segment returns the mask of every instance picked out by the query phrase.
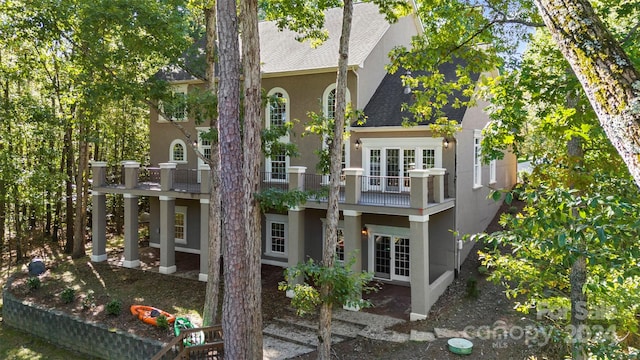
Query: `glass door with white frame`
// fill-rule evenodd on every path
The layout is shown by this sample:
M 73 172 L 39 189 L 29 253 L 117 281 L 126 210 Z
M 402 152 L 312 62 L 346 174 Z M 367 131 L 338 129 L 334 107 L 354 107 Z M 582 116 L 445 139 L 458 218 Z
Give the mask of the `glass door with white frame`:
M 400 236 L 396 236 L 381 234 L 373 234 L 373 271 L 376 278 L 389 280 L 410 281 L 410 255 L 409 238 Z

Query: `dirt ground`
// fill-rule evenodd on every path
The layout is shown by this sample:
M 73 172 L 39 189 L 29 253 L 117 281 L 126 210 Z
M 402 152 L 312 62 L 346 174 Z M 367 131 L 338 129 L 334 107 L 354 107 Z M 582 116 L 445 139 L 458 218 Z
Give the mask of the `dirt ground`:
M 177 253 L 176 258 L 179 274 L 168 276 L 157 273 L 158 260 L 157 249 L 142 246 L 140 256 L 144 261 L 140 269 L 129 269 L 118 266 L 120 248 L 111 248 L 108 258 L 117 260 L 109 263 L 93 263 L 87 258 L 72 261 L 55 249 L 48 249 L 47 271 L 41 277 L 42 287 L 36 290 L 28 289 L 26 267 L 16 275 L 11 290 L 15 295 L 36 303 L 142 336 L 166 342 L 172 340 L 172 331 L 150 326 L 138 320 L 128 312 L 131 304 L 151 305 L 178 315 L 188 316 L 195 324 L 199 324 L 205 291 L 205 283 L 197 281 L 198 263 L 193 264 L 193 255 Z M 479 262 L 475 254 L 482 244 L 476 244 L 474 250 L 463 264 L 457 278 L 432 308 L 427 320 L 400 324 L 391 330 L 409 334 L 413 331 L 432 332 L 437 328 L 455 331 L 471 330 L 522 329 L 532 325 L 532 321 L 513 310 L 513 303 L 505 298 L 502 287 L 487 281 L 486 276 L 478 272 Z M 448 351 L 446 338 L 439 338 L 431 342 L 394 343 L 360 338 L 343 342 L 333 347 L 336 359 L 352 360 L 359 359 L 435 359 L 442 360 L 463 358 Z M 466 359 L 553 359 L 559 357 L 546 354 L 549 348 L 527 343 L 524 335 L 514 331 L 507 336 L 489 333 L 473 336 L 473 354 L 462 357 Z M 281 268 L 263 266 L 263 318 L 265 322 L 292 312 L 288 298 L 277 289 L 277 283 L 283 280 Z M 410 294 L 408 288 L 387 286 L 378 295 L 372 295 L 379 305 L 366 311 L 407 319 L 410 309 Z M 117 316 L 107 314 L 106 305 L 115 299 L 122 304 L 122 313 Z M 72 303 L 63 303 L 61 293 L 67 287 L 74 287 L 76 296 Z M 500 229 L 496 218 L 486 230 L 493 231 Z M 315 359 L 316 353 L 310 353 L 297 359 Z M 469 296 L 471 282 L 475 283 L 475 296 Z

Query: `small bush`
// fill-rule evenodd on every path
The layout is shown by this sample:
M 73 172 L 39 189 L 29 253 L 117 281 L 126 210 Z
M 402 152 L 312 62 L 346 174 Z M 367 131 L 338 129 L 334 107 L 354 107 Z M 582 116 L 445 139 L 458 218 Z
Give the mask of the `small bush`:
M 89 289 L 85 297 L 83 298 L 82 303 L 83 309 L 90 309 L 95 307 L 96 306 L 95 299 L 94 291 Z
M 27 279 L 26 283 L 30 290 L 36 290 L 40 288 L 41 286 L 41 282 L 39 278 L 37 277 L 31 277 Z
M 67 288 L 63 290 L 61 294 L 61 300 L 66 304 L 72 303 L 74 301 L 75 297 L 75 290 L 72 288 Z
M 488 268 L 486 266 L 482 265 L 477 268 L 479 274 L 484 275 L 488 273 Z
M 156 320 L 157 326 L 162 329 L 168 329 L 169 327 L 169 323 L 167 317 L 164 315 L 159 315 Z
M 466 290 L 468 298 L 477 298 L 479 295 L 479 290 L 477 284 L 477 279 L 473 278 L 469 278 L 467 281 L 467 286 Z
M 106 310 L 107 314 L 117 316 L 121 314 L 122 310 L 122 305 L 121 301 L 114 299 L 109 302 L 106 306 Z

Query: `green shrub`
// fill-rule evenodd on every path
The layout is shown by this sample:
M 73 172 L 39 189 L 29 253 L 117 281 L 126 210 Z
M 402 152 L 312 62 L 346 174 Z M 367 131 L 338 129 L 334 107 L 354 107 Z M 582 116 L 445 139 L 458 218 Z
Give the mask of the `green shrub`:
M 118 300 L 114 299 L 109 302 L 106 306 L 106 310 L 107 314 L 117 316 L 121 314 L 122 310 L 122 302 Z
M 477 298 L 479 295 L 479 291 L 477 281 L 478 280 L 472 277 L 467 280 L 467 286 L 466 290 L 468 298 Z
M 169 327 L 169 323 L 167 317 L 164 315 L 159 315 L 156 320 L 157 326 L 162 329 L 168 329 Z
M 39 278 L 37 277 L 31 277 L 27 279 L 26 283 L 30 290 L 36 290 L 40 288 L 41 286 L 41 282 Z
M 96 306 L 95 299 L 94 291 L 92 290 L 88 290 L 86 296 L 83 298 L 82 303 L 83 309 L 90 309 L 95 307 Z
M 66 304 L 72 303 L 74 301 L 75 297 L 75 290 L 72 288 L 67 288 L 63 290 L 61 294 L 61 300 Z

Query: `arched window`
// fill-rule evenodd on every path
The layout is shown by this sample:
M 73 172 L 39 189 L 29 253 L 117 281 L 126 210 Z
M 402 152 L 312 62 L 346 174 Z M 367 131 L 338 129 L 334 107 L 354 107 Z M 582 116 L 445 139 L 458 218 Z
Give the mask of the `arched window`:
M 171 143 L 169 151 L 169 158 L 171 162 L 182 163 L 187 163 L 187 157 L 186 146 L 183 140 L 177 139 Z
M 285 123 L 289 121 L 290 107 L 290 103 L 288 94 L 283 88 L 273 88 L 268 93 L 269 102 L 267 105 L 265 113 L 265 128 L 270 129 L 276 127 L 282 127 Z M 279 154 L 272 154 L 265 160 L 267 176 L 266 174 L 266 180 L 271 181 L 286 181 L 286 172 L 289 165 L 289 158 L 284 151 Z M 289 135 L 284 135 L 278 140 L 283 143 L 289 143 Z
M 328 86 L 325 90 L 323 96 L 323 112 L 326 118 L 333 119 L 335 118 L 336 98 L 336 84 L 334 83 Z M 349 147 L 345 145 L 347 145 L 347 141 L 344 142 L 341 156 L 342 162 L 342 169 L 346 168 L 348 163 L 348 154 L 347 154 Z M 348 89 L 346 89 L 346 104 L 350 104 L 350 93 Z M 326 138 L 325 138 L 322 145 L 324 149 L 326 146 Z

